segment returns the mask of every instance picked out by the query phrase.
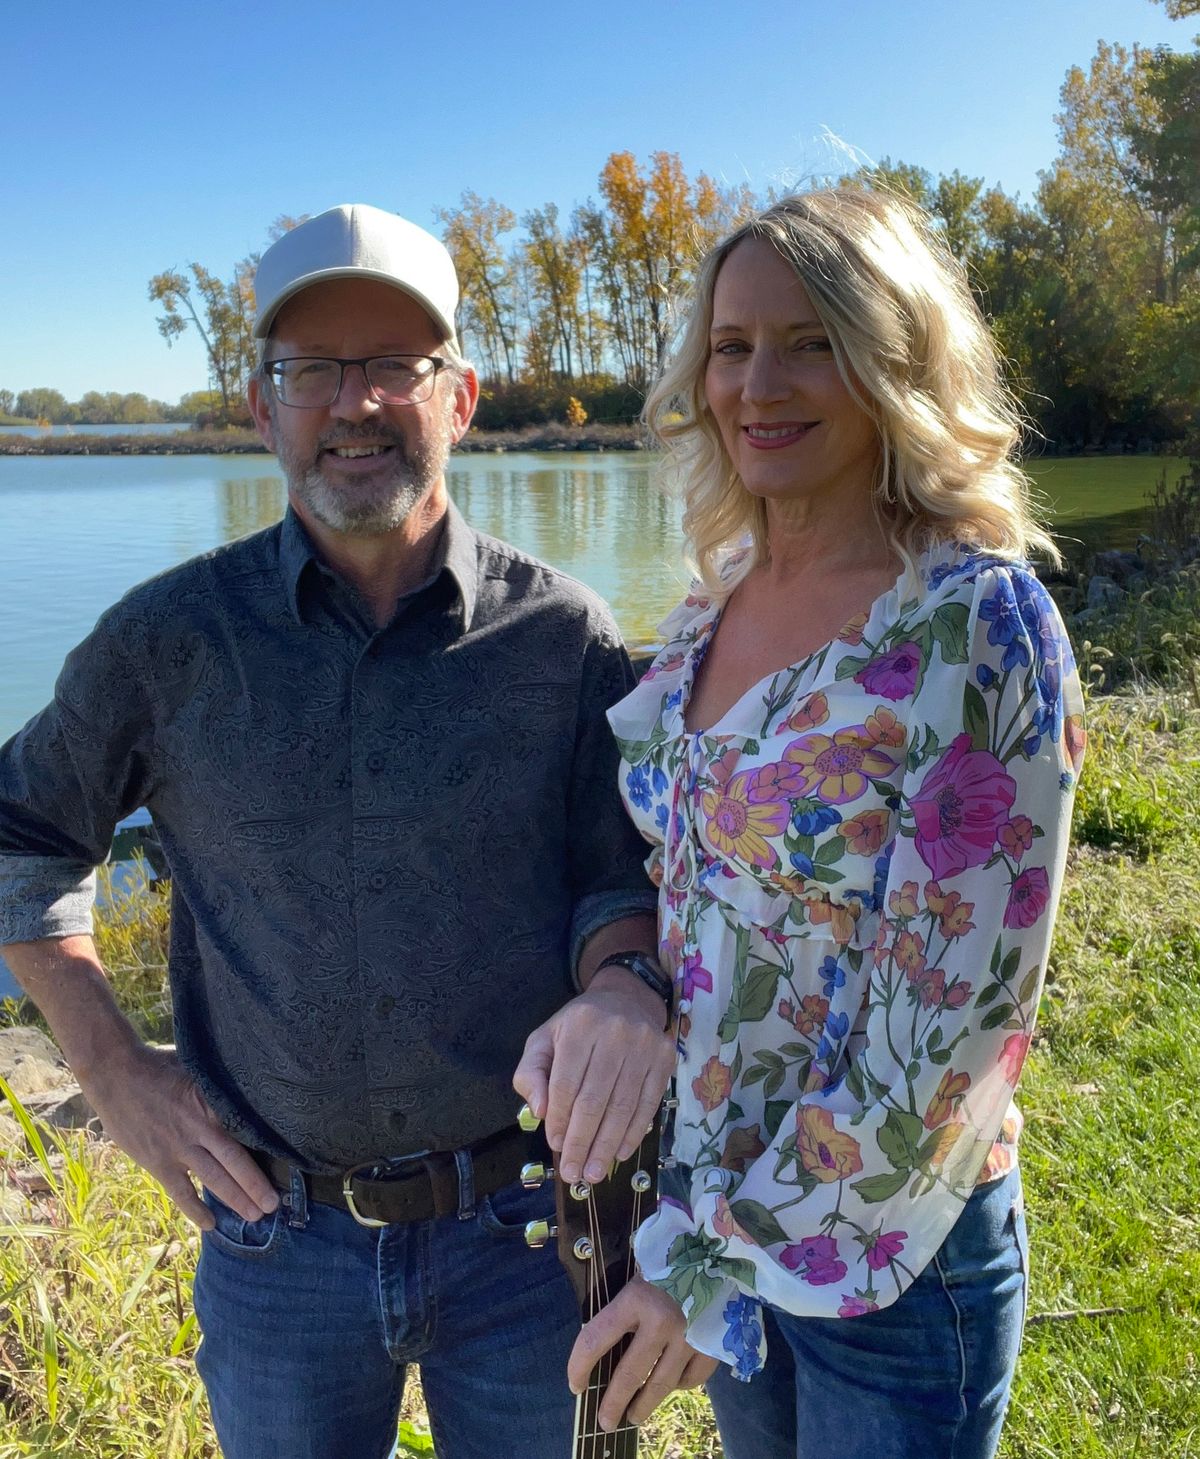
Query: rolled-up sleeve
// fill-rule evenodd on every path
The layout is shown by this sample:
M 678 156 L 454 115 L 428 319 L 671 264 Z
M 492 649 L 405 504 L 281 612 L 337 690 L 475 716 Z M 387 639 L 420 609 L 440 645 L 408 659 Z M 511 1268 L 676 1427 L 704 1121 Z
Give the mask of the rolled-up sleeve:
M 120 604 L 103 616 L 93 633 L 69 655 L 58 680 L 53 701 L 0 749 L 0 944 L 91 932 L 95 866 L 107 859 L 116 823 L 147 799 L 153 723 L 144 675 L 139 671 Z
M 570 944 L 572 976 L 577 979 L 577 962 L 585 942 L 601 927 L 627 916 L 655 912 L 657 897 L 645 870 L 645 846 L 624 810 L 618 790 L 619 753 L 606 717 L 607 710 L 627 694 L 637 680 L 614 626 L 609 625 L 589 644 L 583 667 L 568 819 L 571 879 L 575 895 Z

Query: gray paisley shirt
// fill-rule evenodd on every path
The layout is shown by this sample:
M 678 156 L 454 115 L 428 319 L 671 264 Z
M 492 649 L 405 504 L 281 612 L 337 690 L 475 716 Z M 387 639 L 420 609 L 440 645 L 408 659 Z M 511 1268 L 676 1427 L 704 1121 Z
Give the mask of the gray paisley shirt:
M 0 751 L 0 944 L 90 931 L 93 869 L 107 854 L 116 821 L 144 803 L 152 812 L 172 874 L 171 982 L 178 1054 L 225 1125 L 244 1144 L 327 1170 L 386 1155 L 465 1146 L 513 1121 L 512 1073 L 528 1033 L 572 996 L 571 957 L 599 925 L 653 905 L 640 842 L 615 793 L 617 754 L 604 715 L 634 681 L 608 609 L 578 582 L 470 528 L 451 506 L 434 574 L 378 632 L 354 592 L 321 564 L 296 517 L 190 561 L 131 590 L 68 657 L 51 703 Z

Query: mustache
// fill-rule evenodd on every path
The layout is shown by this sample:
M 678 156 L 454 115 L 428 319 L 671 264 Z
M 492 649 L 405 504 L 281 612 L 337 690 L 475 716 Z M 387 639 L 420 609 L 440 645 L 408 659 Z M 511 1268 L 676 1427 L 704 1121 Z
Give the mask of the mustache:
M 372 445 L 381 444 L 397 447 L 402 455 L 406 455 L 404 435 L 389 425 L 373 425 L 365 424 L 358 429 L 343 427 L 328 433 L 318 440 L 318 450 L 328 450 L 340 447 L 353 447 L 366 444 Z

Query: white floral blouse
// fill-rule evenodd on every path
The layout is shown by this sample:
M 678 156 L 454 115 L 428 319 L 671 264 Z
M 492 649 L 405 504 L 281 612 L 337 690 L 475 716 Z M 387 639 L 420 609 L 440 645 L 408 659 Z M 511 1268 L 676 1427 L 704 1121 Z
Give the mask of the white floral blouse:
M 1081 697 L 1070 648 L 1053 602 L 1028 568 L 947 543 L 924 554 L 910 573 L 821 650 L 757 683 L 711 729 L 691 734 L 683 722 L 690 689 L 720 617 L 719 605 L 692 595 L 662 625 L 667 642 L 638 687 L 609 713 L 622 752 L 622 789 L 630 814 L 654 848 L 647 866 L 660 887 L 661 955 L 674 976 L 678 1006 L 678 1064 L 659 1207 L 635 1239 L 640 1269 L 684 1306 L 690 1343 L 750 1377 L 764 1361 L 760 1301 L 798 1315 L 853 1317 L 892 1303 L 934 1256 L 975 1184 L 1012 1168 L 1020 1122 L 1011 1098 L 1031 1039 L 1064 863 L 1073 791 L 1084 740 Z

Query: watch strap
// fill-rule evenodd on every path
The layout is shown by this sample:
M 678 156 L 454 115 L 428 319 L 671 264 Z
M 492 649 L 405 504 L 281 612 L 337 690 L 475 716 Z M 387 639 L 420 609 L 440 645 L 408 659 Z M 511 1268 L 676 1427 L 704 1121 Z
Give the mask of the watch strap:
M 611 954 L 604 957 L 596 970 L 609 965 L 619 966 L 626 969 L 657 993 L 670 1011 L 673 1001 L 673 986 L 671 980 L 652 956 L 644 951 L 638 950 Z

